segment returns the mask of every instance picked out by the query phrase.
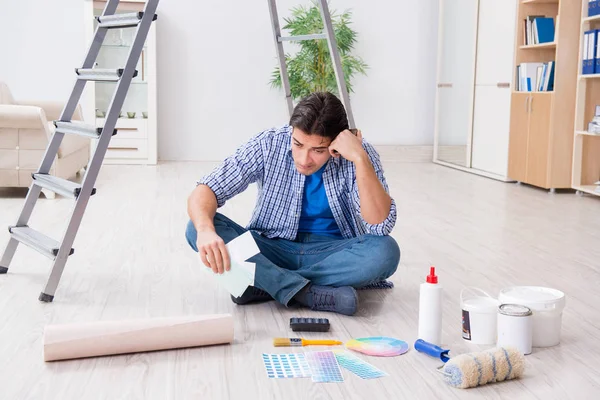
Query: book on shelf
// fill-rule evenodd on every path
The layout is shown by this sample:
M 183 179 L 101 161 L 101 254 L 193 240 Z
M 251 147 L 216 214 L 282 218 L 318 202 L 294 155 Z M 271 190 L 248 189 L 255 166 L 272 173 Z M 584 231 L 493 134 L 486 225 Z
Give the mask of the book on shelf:
M 537 91 L 553 91 L 554 83 L 555 61 L 545 62 L 546 63 L 538 62 L 520 63 L 517 68 L 516 90 L 528 92 Z
M 600 33 L 599 28 L 594 30 L 589 30 L 584 32 L 583 40 L 582 57 L 582 69 L 581 73 L 585 75 L 588 74 L 600 73 L 600 62 L 598 48 L 598 41 Z
M 555 32 L 555 27 L 554 18 L 541 15 L 533 15 L 527 17 L 524 21 L 524 45 L 531 45 L 554 42 Z

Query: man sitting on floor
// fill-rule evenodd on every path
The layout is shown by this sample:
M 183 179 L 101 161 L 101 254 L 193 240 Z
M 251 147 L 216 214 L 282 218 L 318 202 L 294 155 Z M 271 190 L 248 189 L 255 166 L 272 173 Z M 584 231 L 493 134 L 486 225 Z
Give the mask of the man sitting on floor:
M 264 131 L 253 137 L 209 174 L 200 180 L 188 200 L 189 221 L 186 232 L 187 241 L 200 256 L 205 266 L 220 274 L 230 269 L 230 260 L 225 244 L 250 230 L 261 252 L 248 261 L 256 263 L 255 287 L 249 287 L 241 297 L 232 299 L 237 305 L 274 299 L 286 306 L 295 303 L 320 311 L 331 311 L 348 315 L 354 314 L 358 306 L 357 288 L 384 280 L 396 271 L 400 258 L 400 248 L 390 234 L 396 222 L 396 204 L 390 196 L 378 154 L 372 146 L 362 139 L 361 131 L 350 132 L 345 107 L 335 95 L 326 92 L 311 94 L 296 105 L 288 126 Z M 257 203 L 249 225 L 244 228 L 216 211 L 228 200 L 245 190 L 251 182 L 258 185 Z

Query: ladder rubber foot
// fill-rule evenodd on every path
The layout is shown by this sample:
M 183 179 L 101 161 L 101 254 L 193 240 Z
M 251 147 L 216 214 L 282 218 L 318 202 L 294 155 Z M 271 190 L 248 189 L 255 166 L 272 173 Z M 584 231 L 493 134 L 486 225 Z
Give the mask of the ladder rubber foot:
M 52 302 L 54 298 L 54 296 L 53 295 L 49 295 L 42 292 L 39 297 L 39 301 L 44 302 Z
M 8 269 L 9 268 L 5 267 L 0 266 L 0 274 L 6 274 L 8 270 Z

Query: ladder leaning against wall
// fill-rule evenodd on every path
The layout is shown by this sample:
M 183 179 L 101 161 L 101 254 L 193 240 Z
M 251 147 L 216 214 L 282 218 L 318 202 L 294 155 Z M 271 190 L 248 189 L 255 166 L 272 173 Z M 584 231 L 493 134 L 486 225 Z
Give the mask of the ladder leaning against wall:
M 32 174 L 33 179 L 20 214 L 15 225 L 9 227 L 10 238 L 0 261 L 0 274 L 6 274 L 19 243 L 25 244 L 51 259 L 53 264 L 46 284 L 39 297 L 39 301 L 52 302 L 68 257 L 74 253 L 72 246 L 90 197 L 96 193 L 94 186 L 111 138 L 116 132 L 115 127 L 132 79 L 138 74 L 136 67 L 152 23 L 157 17 L 155 13 L 159 0 L 147 0 L 143 12 L 123 13 L 116 13 L 120 0 L 108 0 L 102 14 L 97 17 L 98 24 L 91 44 L 81 67 L 75 69 L 76 80 L 70 96 L 58 120 L 54 122 L 56 129 L 49 143 L 37 172 Z M 49 174 L 64 135 L 80 135 L 98 141 L 96 148 L 87 168 L 81 184 L 53 176 Z M 29 221 L 42 189 L 46 189 L 64 196 L 74 199 L 74 206 L 66 228 L 60 241 L 51 238 L 29 226 Z M 86 84 L 90 81 L 102 81 L 117 82 L 107 113 L 103 128 L 71 120 Z M 108 69 L 94 68 L 99 51 L 109 29 L 135 28 L 136 32 L 125 65 L 120 68 Z
M 132 79 L 137 75 L 136 67 L 152 22 L 157 19 L 156 11 L 159 0 L 148 0 L 143 12 L 116 14 L 119 0 L 108 0 L 102 14 L 97 17 L 98 24 L 93 39 L 81 68 L 75 68 L 76 80 L 70 96 L 58 120 L 53 122 L 56 127 L 37 172 L 32 174 L 33 179 L 20 214 L 15 225 L 9 227 L 10 238 L 0 261 L 0 274 L 6 274 L 19 243 L 25 244 L 51 259 L 53 264 L 46 284 L 39 297 L 39 301 L 52 302 L 68 258 L 75 251 L 72 247 L 90 197 L 96 193 L 94 186 L 112 136 L 117 133 L 115 127 Z M 276 0 L 268 0 L 273 32 L 289 115 L 293 112 L 293 102 L 282 42 L 321 39 L 327 40 L 336 77 L 338 90 L 347 113 L 350 128 L 355 128 L 354 120 L 330 13 L 326 0 L 318 0 L 324 27 L 324 33 L 291 37 L 282 37 L 276 4 Z M 64 135 L 78 135 L 99 141 L 81 184 L 48 175 Z M 74 199 L 74 206 L 66 228 L 60 241 L 51 238 L 29 226 L 29 221 L 42 189 L 46 189 Z M 117 82 L 103 128 L 71 120 L 87 81 L 106 81 Z M 99 50 L 109 29 L 137 28 L 125 65 L 121 68 L 109 69 L 94 69 Z

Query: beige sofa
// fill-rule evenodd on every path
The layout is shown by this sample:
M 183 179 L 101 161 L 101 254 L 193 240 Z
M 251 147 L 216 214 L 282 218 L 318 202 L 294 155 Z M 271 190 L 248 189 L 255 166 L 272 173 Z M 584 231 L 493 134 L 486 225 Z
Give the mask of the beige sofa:
M 36 172 L 39 167 L 49 141 L 54 131 L 53 121 L 58 120 L 62 111 L 64 104 L 45 101 L 30 102 L 22 101 L 16 103 L 6 83 L 0 82 L 0 187 L 29 187 L 32 180 L 31 173 Z M 90 139 L 73 135 L 65 135 L 51 169 L 50 174 L 66 179 L 72 178 L 83 168 L 87 166 L 90 158 Z M 82 120 L 81 106 L 78 106 L 72 120 Z M 45 197 L 54 198 L 54 193 L 44 190 Z

